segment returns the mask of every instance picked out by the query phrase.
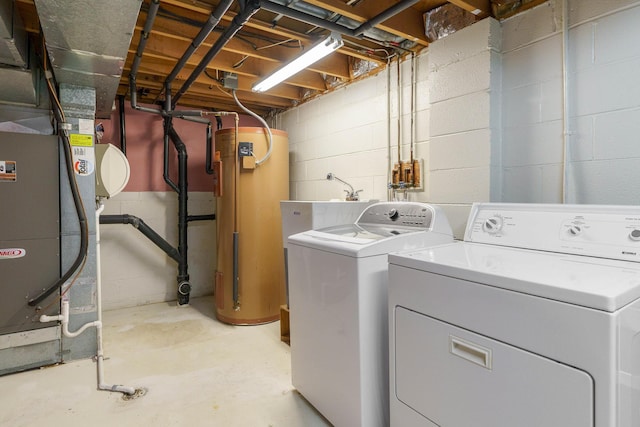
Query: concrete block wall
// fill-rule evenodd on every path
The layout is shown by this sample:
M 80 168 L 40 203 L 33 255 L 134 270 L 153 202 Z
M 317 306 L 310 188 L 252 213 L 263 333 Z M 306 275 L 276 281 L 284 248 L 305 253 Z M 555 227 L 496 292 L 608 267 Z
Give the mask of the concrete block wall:
M 388 169 L 398 158 L 398 145 L 401 160 L 409 160 L 412 130 L 414 143 L 414 158 L 423 160 L 423 191 L 408 192 L 408 200 L 430 202 L 443 206 L 457 237 L 462 238 L 471 202 L 479 198 L 487 200 L 497 192 L 491 178 L 495 171 L 499 152 L 499 104 L 491 97 L 497 98 L 500 91 L 499 23 L 488 19 L 431 45 L 441 44 L 442 48 L 425 50 L 412 61 L 410 57 L 401 62 L 399 72 L 395 63 L 388 70 L 309 102 L 275 117 L 274 126 L 290 133 L 290 197 L 294 200 L 325 200 L 344 197 L 342 185 L 324 180 L 327 172 L 333 172 L 359 189 L 364 189 L 363 198 L 387 200 Z M 415 95 L 414 129 L 411 128 L 411 92 L 412 70 L 416 88 Z
M 377 76 L 338 90 L 323 97 L 286 112 L 277 117 L 273 127 L 288 131 L 290 151 L 290 198 L 294 200 L 317 200 L 344 199 L 344 186 L 336 181 L 326 181 L 326 174 L 331 172 L 353 185 L 356 190 L 362 189 L 361 198 L 366 199 L 386 199 L 387 169 L 387 110 L 386 73 Z
M 102 224 L 100 228 L 101 242 L 101 265 L 103 289 L 103 306 L 105 310 L 175 300 L 176 286 L 177 263 L 168 256 L 132 226 L 121 224 L 106 225 Z M 177 248 L 178 232 L 177 226 L 178 200 L 176 192 L 144 192 L 124 192 L 106 201 L 104 214 L 130 214 L 141 218 L 173 246 Z M 188 249 L 190 282 L 192 286 L 191 297 L 195 297 L 212 294 L 214 287 L 214 274 L 216 263 L 216 221 L 196 221 L 190 223 L 188 229 Z M 189 192 L 188 207 L 189 215 L 203 215 L 215 212 L 215 199 L 212 192 Z
M 640 204 L 640 188 L 636 183 L 640 182 L 640 77 L 640 2 L 618 1 L 621 10 L 617 13 L 602 15 L 602 2 L 591 0 L 570 14 L 570 87 L 571 135 L 569 179 L 569 203 Z
M 492 19 L 487 19 L 431 44 L 429 50 L 429 74 L 431 109 L 430 121 L 429 182 L 429 200 L 435 203 L 459 205 L 480 201 L 500 200 L 499 179 L 492 179 L 493 175 L 500 172 L 500 103 L 493 100 L 500 98 L 501 48 L 500 24 Z
M 562 0 L 553 0 L 501 22 L 484 20 L 436 42 L 417 57 L 416 157 L 424 159 L 426 190 L 410 194 L 410 199 L 439 204 L 445 209 L 457 237 L 462 237 L 470 203 L 480 201 L 560 203 L 563 199 L 564 152 L 563 135 Z M 640 1 L 616 0 L 617 9 L 611 10 L 611 3 L 594 0 L 569 0 L 569 149 L 566 201 L 572 203 L 633 204 L 640 201 L 640 154 L 640 26 Z M 395 66 L 388 85 L 386 71 L 282 114 L 276 118 L 276 126 L 289 132 L 291 151 L 291 198 L 300 200 L 342 198 L 341 189 L 324 181 L 325 172 L 331 171 L 365 189 L 364 198 L 385 199 L 388 163 L 397 159 L 397 116 L 400 109 L 403 157 L 408 158 L 410 79 L 410 61 L 403 61 L 402 70 L 401 110 L 398 106 Z
M 632 184 L 640 179 L 640 141 L 637 136 L 640 129 L 640 46 L 637 42 L 640 38 L 640 1 L 615 1 L 618 8 L 611 11 L 611 3 L 594 0 L 569 0 L 569 34 L 568 77 L 569 127 L 566 199 L 568 203 L 635 204 L 640 203 L 640 188 Z M 562 1 L 550 1 L 526 13 L 511 18 L 503 22 L 503 163 L 504 169 L 503 200 L 516 202 L 563 202 L 562 45 Z
M 425 161 L 422 180 L 427 179 L 429 129 L 430 117 L 428 52 L 424 51 L 412 62 L 410 58 L 402 62 L 399 70 L 394 62 L 388 70 L 335 91 L 279 115 L 272 122 L 273 126 L 288 132 L 290 148 L 290 198 L 294 200 L 317 200 L 344 199 L 343 185 L 325 180 L 327 172 L 332 172 L 358 189 L 364 189 L 360 196 L 364 199 L 388 200 L 389 169 L 398 159 L 398 151 L 402 160 L 408 161 L 410 156 L 412 133 L 414 142 L 414 157 Z M 416 81 L 414 121 L 414 128 L 411 127 L 411 80 Z M 411 200 L 425 199 L 425 191 L 409 194 Z
M 502 82 L 503 100 L 503 164 L 504 170 L 503 195 L 504 201 L 521 202 L 556 203 L 562 201 L 563 125 L 562 118 L 562 64 L 561 3 L 548 2 L 524 14 L 518 15 L 503 22 L 503 78 Z

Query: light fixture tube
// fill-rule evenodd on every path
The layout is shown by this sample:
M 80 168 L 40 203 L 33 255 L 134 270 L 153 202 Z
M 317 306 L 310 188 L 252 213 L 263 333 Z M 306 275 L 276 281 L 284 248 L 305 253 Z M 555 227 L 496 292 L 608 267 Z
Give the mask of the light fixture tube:
M 314 63 L 343 46 L 343 42 L 339 34 L 332 33 L 328 38 L 320 42 L 304 53 L 280 68 L 270 75 L 252 86 L 252 90 L 256 92 L 264 92 Z

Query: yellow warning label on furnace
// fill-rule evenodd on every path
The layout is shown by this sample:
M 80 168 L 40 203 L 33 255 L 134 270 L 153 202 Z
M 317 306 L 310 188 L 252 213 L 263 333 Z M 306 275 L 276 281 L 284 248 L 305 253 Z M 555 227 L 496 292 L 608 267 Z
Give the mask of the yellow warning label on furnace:
M 77 134 L 71 134 L 70 137 L 70 142 L 72 146 L 76 146 L 91 147 L 93 143 L 93 136 L 91 135 Z

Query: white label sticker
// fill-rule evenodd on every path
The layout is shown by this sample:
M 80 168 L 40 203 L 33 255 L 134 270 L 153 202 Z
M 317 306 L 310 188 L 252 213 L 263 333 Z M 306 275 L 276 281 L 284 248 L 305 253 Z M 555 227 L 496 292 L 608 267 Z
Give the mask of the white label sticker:
M 95 167 L 95 151 L 94 147 L 81 147 L 74 146 L 72 149 L 74 170 L 77 175 L 83 176 L 87 176 L 93 174 Z
M 11 259 L 24 257 L 26 254 L 26 250 L 22 248 L 7 248 L 5 249 L 0 249 L 0 260 L 3 259 Z
M 79 119 L 78 128 L 78 132 L 82 134 L 88 134 L 93 135 L 95 131 L 94 126 L 94 120 L 88 119 Z

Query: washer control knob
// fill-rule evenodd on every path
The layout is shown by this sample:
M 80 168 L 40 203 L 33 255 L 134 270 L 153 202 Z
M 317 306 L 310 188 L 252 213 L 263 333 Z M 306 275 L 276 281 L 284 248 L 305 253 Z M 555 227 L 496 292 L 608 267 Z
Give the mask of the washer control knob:
M 636 241 L 640 241 L 640 229 L 633 229 L 629 234 L 630 241 L 631 240 Z
M 499 216 L 494 216 L 489 218 L 484 222 L 483 226 L 483 230 L 488 233 L 491 234 L 496 234 L 501 230 L 503 225 L 503 221 L 501 217 Z
M 580 235 L 583 231 L 583 228 L 579 225 L 573 224 L 569 227 L 568 232 L 571 236 L 576 236 Z
M 399 215 L 398 211 L 395 209 L 391 209 L 388 213 L 389 218 L 394 221 L 398 219 Z

